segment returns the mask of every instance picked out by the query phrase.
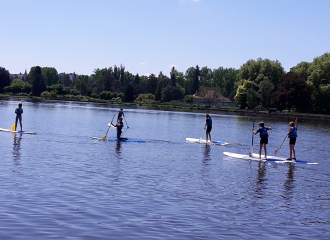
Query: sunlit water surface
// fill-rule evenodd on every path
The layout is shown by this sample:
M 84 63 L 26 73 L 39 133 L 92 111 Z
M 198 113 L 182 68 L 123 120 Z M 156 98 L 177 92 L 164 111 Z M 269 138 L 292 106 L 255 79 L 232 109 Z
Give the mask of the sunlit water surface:
M 204 133 L 205 113 L 168 111 L 140 108 L 124 109 L 129 128 L 124 128 L 123 135 L 131 139 L 147 140 L 147 143 L 130 143 L 92 140 L 93 136 L 102 138 L 108 129 L 107 125 L 120 106 L 65 102 L 23 102 L 23 130 L 37 132 L 37 135 L 17 134 L 0 131 L 0 201 L 0 239 L 209 239 L 232 238 L 239 239 L 330 239 L 330 189 L 329 138 L 330 126 L 328 121 L 320 119 L 315 120 L 299 119 L 298 138 L 296 146 L 297 156 L 301 159 L 318 162 L 319 165 L 263 163 L 224 157 L 223 151 L 247 154 L 251 148 L 253 116 L 242 116 L 226 113 L 210 113 L 213 118 L 212 139 L 234 143 L 228 146 L 216 146 L 185 142 L 186 137 L 200 138 Z M 273 155 L 288 131 L 288 122 L 293 119 L 279 119 L 256 115 L 256 122 L 263 120 L 271 127 L 268 149 L 269 155 Z M 14 111 L 19 100 L 1 100 L 0 105 L 0 128 L 11 128 L 15 119 Z M 288 140 L 279 151 L 279 156 L 288 157 Z M 109 129 L 108 137 L 115 137 L 115 129 Z M 258 137 L 254 139 L 256 153 L 259 143 Z

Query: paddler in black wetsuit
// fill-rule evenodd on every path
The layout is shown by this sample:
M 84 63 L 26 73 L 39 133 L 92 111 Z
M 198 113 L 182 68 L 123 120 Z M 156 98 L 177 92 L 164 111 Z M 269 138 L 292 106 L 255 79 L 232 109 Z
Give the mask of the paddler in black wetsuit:
M 212 119 L 209 114 L 206 114 L 206 122 L 205 126 L 206 130 L 206 143 L 208 140 L 208 136 L 211 142 L 211 135 L 210 133 L 212 129 Z
M 122 140 L 127 140 L 127 138 L 122 138 L 120 137 L 122 133 L 122 129 L 124 126 L 123 121 L 122 123 L 123 118 L 121 117 L 119 117 L 118 120 L 117 124 L 115 126 L 117 129 L 117 139 Z
M 15 128 L 15 132 L 17 128 L 17 123 L 19 119 L 19 121 L 21 130 L 22 132 L 22 113 L 23 115 L 22 103 L 20 103 L 19 102 L 18 107 L 15 111 L 16 115 Z

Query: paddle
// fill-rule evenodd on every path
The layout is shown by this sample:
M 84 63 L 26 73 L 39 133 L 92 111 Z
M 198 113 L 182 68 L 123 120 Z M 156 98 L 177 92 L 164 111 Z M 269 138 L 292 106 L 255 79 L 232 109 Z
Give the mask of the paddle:
M 249 156 L 252 157 L 253 155 L 253 145 L 254 135 L 255 135 L 253 131 L 252 134 L 252 144 Z M 253 123 L 253 128 L 254 130 L 255 116 L 255 111 L 254 109 Z
M 106 140 L 107 134 L 111 126 L 113 120 L 116 114 L 116 112 L 113 117 L 110 125 L 106 133 L 106 134 L 102 139 L 102 140 Z
M 273 153 L 276 155 L 277 155 L 278 152 L 282 145 L 286 139 L 288 135 L 286 135 L 284 139 L 277 150 Z
M 205 127 L 204 130 L 202 134 L 202 136 L 199 141 L 200 144 L 202 142 L 203 134 L 204 136 Z
M 127 124 L 125 116 L 123 115 L 127 128 L 129 128 L 128 124 Z

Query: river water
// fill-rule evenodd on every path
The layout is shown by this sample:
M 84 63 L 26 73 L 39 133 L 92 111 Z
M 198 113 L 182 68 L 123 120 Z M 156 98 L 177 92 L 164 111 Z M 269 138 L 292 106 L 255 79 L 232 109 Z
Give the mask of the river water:
M 224 157 L 223 151 L 247 154 L 251 148 L 253 117 L 228 113 L 210 113 L 213 119 L 212 139 L 233 143 L 227 146 L 206 145 L 186 142 L 185 137 L 200 138 L 204 133 L 205 113 L 169 111 L 133 107 L 124 111 L 129 128 L 125 127 L 122 135 L 132 139 L 146 140 L 146 143 L 130 143 L 93 140 L 93 136 L 102 138 L 108 129 L 107 125 L 120 106 L 87 103 L 39 101 L 35 102 L 23 101 L 23 130 L 37 132 L 37 135 L 19 134 L 0 132 L 0 201 L 0 239 L 234 239 L 330 239 L 330 233 L 330 155 L 328 150 L 330 125 L 327 120 L 299 119 L 296 153 L 298 158 L 320 163 L 319 165 L 264 163 Z M 257 115 L 256 122 L 263 120 L 271 128 L 268 147 L 268 155 L 273 155 L 288 131 L 288 123 L 291 119 L 261 116 Z M 0 128 L 11 128 L 15 119 L 14 111 L 20 101 L 16 99 L 0 100 Z M 280 150 L 278 156 L 288 157 L 288 140 Z M 107 137 L 115 137 L 115 129 L 110 129 Z M 259 143 L 258 136 L 254 140 L 256 153 Z

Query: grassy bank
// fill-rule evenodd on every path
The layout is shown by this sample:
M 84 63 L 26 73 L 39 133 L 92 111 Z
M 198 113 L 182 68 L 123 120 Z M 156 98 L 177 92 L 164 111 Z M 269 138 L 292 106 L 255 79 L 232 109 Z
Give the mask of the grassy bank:
M 207 105 L 189 104 L 178 101 L 174 101 L 162 103 L 158 102 L 138 102 L 136 101 L 131 103 L 123 102 L 118 102 L 107 100 L 96 99 L 84 96 L 74 97 L 76 96 L 67 97 L 45 98 L 39 97 L 17 96 L 2 94 L 0 94 L 0 99 L 6 100 L 10 98 L 20 99 L 41 100 L 63 101 L 86 102 L 98 103 L 119 105 L 128 106 L 139 106 L 150 107 L 158 109 L 162 109 L 183 110 L 196 110 L 216 112 L 228 112 L 244 114 L 249 115 L 253 115 L 254 110 L 251 109 L 240 109 L 236 107 L 224 106 L 215 106 Z M 274 110 L 270 111 L 260 110 L 255 110 L 258 115 L 271 116 L 296 117 L 300 117 L 318 119 L 325 119 L 330 120 L 330 115 L 324 114 L 300 113 L 292 111 L 290 112 L 286 110 L 280 112 Z

